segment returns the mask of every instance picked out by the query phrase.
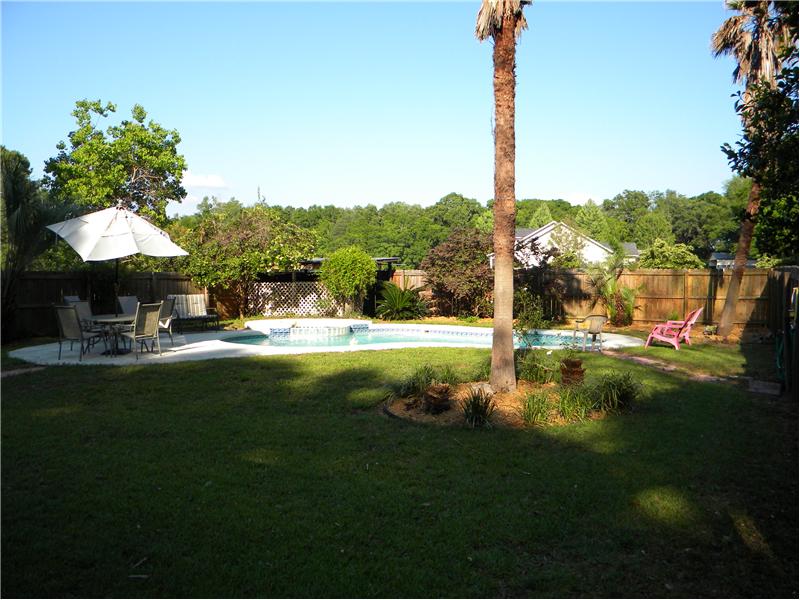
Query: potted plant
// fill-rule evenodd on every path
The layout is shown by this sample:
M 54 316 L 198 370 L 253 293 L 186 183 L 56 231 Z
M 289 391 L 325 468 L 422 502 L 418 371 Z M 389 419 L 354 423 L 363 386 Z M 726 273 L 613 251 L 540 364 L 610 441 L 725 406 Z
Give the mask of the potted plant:
M 560 368 L 562 384 L 565 385 L 582 384 L 584 377 L 585 369 L 582 368 L 582 360 L 580 357 L 577 345 L 573 343 L 564 344 L 564 351 L 562 355 Z

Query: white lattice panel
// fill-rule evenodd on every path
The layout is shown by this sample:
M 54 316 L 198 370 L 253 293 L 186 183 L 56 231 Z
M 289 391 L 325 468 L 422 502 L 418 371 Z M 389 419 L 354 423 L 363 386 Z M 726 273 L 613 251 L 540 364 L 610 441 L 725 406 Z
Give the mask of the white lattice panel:
M 317 282 L 272 282 L 255 284 L 248 309 L 249 314 L 261 314 L 265 316 L 272 316 L 293 315 L 302 316 L 319 315 L 323 313 L 320 303 L 328 306 L 331 302 L 330 297 L 323 285 Z

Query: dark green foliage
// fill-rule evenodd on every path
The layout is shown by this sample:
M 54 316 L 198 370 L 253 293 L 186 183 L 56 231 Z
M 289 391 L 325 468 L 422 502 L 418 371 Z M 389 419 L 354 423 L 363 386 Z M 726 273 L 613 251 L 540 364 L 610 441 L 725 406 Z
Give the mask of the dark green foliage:
M 520 416 L 525 424 L 531 426 L 542 425 L 548 422 L 551 409 L 551 403 L 548 391 L 541 389 L 529 393 L 524 396 L 520 410 Z
M 423 316 L 428 312 L 425 303 L 422 299 L 417 288 L 401 288 L 395 284 L 390 282 L 385 282 L 381 290 L 381 299 L 378 303 L 377 308 L 377 314 L 380 318 L 390 320 L 401 320 L 416 319 Z
M 554 355 L 550 351 L 530 349 L 518 350 L 515 354 L 518 378 L 524 380 L 542 384 L 549 383 L 558 380 L 559 370 L 559 358 Z
M 529 331 L 536 330 L 547 329 L 551 323 L 545 316 L 543 305 L 543 301 L 540 295 L 532 295 L 527 289 L 523 288 L 515 290 L 514 314 L 515 318 L 514 323 L 514 330 L 517 337 L 521 340 L 523 344 L 527 344 L 528 342 L 525 336 Z
M 594 408 L 606 412 L 612 412 L 629 409 L 642 393 L 642 385 L 634 377 L 630 371 L 621 372 L 617 371 L 610 371 L 602 374 L 590 387 L 590 393 L 594 403 Z
M 426 273 L 427 279 L 439 301 L 439 309 L 442 314 L 471 314 L 482 316 L 490 314 L 491 306 L 488 298 L 492 290 L 493 276 L 486 254 L 491 251 L 491 236 L 476 229 L 462 229 L 454 230 L 445 241 L 430 250 L 420 266 Z
M 496 406 L 492 395 L 478 389 L 473 389 L 461 402 L 461 407 L 466 424 L 470 427 L 475 428 L 487 427 L 491 426 L 490 420 Z
M 2 186 L 0 217 L 2 232 L 2 267 L 0 271 L 2 295 L 2 318 L 3 338 L 8 339 L 13 333 L 13 318 L 16 308 L 17 285 L 22 274 L 53 242 L 54 235 L 45 229 L 46 225 L 65 220 L 74 208 L 70 203 L 55 201 L 42 190 L 38 182 L 32 180 L 30 164 L 27 158 L 20 153 L 0 146 L 0 182 Z

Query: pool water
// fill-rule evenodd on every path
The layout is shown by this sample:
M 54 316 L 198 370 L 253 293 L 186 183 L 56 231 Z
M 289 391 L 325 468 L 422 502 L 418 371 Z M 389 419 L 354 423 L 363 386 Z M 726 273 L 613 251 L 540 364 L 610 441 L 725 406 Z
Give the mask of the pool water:
M 277 347 L 323 347 L 362 346 L 401 343 L 423 344 L 427 343 L 438 344 L 491 347 L 492 337 L 490 332 L 462 334 L 455 333 L 408 331 L 378 331 L 376 332 L 359 332 L 342 335 L 318 336 L 281 336 L 272 338 L 261 333 L 228 338 L 223 341 L 240 344 Z M 534 333 L 526 335 L 525 344 L 536 347 L 551 347 L 558 348 L 570 342 L 572 338 L 558 335 Z M 519 339 L 515 346 L 520 347 Z

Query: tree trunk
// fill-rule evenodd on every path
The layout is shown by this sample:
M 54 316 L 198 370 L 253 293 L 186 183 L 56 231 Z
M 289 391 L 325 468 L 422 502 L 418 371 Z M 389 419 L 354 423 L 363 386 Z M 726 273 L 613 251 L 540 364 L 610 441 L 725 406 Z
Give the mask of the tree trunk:
M 751 245 L 756 219 L 760 204 L 760 186 L 758 182 L 754 182 L 751 188 L 745 215 L 741 226 L 737 250 L 734 261 L 733 270 L 717 332 L 721 336 L 728 336 L 732 330 L 736 306 L 738 302 L 741 282 Z
M 512 391 L 516 389 L 513 338 L 513 269 L 515 234 L 515 47 L 516 18 L 506 17 L 500 30 L 494 38 L 495 151 L 494 200 L 493 212 L 494 216 L 493 243 L 495 256 L 494 277 L 494 320 L 491 373 L 490 384 L 495 391 Z

